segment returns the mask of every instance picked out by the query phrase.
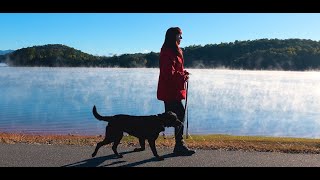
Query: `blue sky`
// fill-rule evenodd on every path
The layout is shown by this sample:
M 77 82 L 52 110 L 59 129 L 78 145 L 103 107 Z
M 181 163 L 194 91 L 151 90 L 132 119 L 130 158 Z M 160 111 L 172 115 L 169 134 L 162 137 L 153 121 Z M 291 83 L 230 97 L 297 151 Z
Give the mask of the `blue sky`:
M 293 38 L 310 39 L 320 41 L 320 13 L 0 13 L 0 50 L 14 49 L 13 50 L 36 45 L 55 44 L 63 44 L 93 55 L 104 55 L 109 56 L 114 54 L 133 53 L 159 52 L 164 40 L 166 30 L 170 27 L 179 26 L 183 32 L 183 38 L 180 46 L 185 47 L 191 45 L 195 45 L 218 44 L 222 42 L 233 42 L 236 40 L 251 40 L 265 38 L 273 38 L 284 39 Z

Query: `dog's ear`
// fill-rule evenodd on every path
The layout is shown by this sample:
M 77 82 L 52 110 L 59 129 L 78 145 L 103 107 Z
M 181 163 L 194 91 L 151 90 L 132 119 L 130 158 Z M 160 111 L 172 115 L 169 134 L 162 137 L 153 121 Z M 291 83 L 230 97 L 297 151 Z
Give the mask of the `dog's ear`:
M 181 121 L 178 118 L 176 114 L 177 113 L 171 112 L 173 111 L 169 111 L 158 115 L 158 117 L 160 117 L 166 127 L 173 127 L 181 125 Z
M 177 116 L 176 113 L 175 113 L 171 111 L 168 111 L 161 114 L 158 114 L 158 117 L 164 118 L 168 119 L 166 118 L 172 118 L 173 116 Z
M 159 117 L 166 119 L 177 119 L 178 118 L 176 114 L 177 113 L 175 113 L 171 111 L 168 111 L 161 114 L 158 114 Z
M 175 126 L 173 127 L 178 126 L 183 125 L 183 124 L 179 119 L 176 113 L 172 112 L 173 111 L 168 111 L 168 115 L 172 118 L 168 118 L 171 120 L 171 126 Z
M 171 112 L 173 111 L 170 111 L 166 112 L 166 115 L 170 117 L 173 117 L 178 118 L 176 114 L 177 113 Z

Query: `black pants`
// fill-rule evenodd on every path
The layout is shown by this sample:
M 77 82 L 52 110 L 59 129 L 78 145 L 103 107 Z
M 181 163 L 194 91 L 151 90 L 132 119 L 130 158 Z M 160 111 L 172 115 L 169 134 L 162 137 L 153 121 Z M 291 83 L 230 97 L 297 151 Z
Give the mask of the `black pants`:
M 184 118 L 185 112 L 184 105 L 183 107 L 182 101 L 174 101 L 172 102 L 164 102 L 165 106 L 165 112 L 170 111 L 171 111 L 177 114 L 178 118 L 181 122 L 184 122 Z M 182 125 L 180 126 L 175 127 L 175 137 L 176 145 L 181 145 L 182 143 L 183 138 L 183 134 L 184 126 Z

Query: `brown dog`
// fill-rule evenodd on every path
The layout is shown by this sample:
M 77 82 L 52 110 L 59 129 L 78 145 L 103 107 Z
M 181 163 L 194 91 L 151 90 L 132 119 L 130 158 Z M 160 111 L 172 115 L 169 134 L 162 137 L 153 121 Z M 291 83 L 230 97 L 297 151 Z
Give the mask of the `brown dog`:
M 124 132 L 129 134 L 138 138 L 141 148 L 135 148 L 134 151 L 136 152 L 145 150 L 145 140 L 147 139 L 154 156 L 159 160 L 163 160 L 163 157 L 159 156 L 156 149 L 155 142 L 159 135 L 159 133 L 165 130 L 165 127 L 173 127 L 181 125 L 181 121 L 179 121 L 176 114 L 170 111 L 162 114 L 147 116 L 137 116 L 125 115 L 121 114 L 112 116 L 101 116 L 97 111 L 94 105 L 92 112 L 96 119 L 109 122 L 106 128 L 105 136 L 104 140 L 98 143 L 91 157 L 95 157 L 100 147 L 107 144 L 113 142 L 112 150 L 119 158 L 124 157 L 117 152 L 117 147 L 121 140 Z

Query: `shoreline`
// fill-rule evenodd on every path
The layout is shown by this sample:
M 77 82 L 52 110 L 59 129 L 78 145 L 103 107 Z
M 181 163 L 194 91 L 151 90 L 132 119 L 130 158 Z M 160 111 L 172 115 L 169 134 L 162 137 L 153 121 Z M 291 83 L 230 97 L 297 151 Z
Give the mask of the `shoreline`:
M 216 150 L 233 150 L 267 152 L 298 153 L 303 153 L 320 154 L 320 139 L 293 138 L 283 137 L 269 137 L 247 136 L 238 136 L 215 134 L 210 135 L 191 135 L 188 139 L 184 138 L 185 141 L 188 147 L 193 149 Z M 95 146 L 96 144 L 104 139 L 104 135 L 98 135 L 94 136 L 90 135 L 78 135 L 40 134 L 14 133 L 0 132 L 0 143 L 12 144 L 23 143 L 27 144 L 64 145 L 91 146 Z M 173 148 L 175 143 L 174 136 L 164 136 L 160 135 L 156 142 L 157 148 Z M 135 147 L 139 146 L 139 142 L 137 138 L 132 136 L 124 135 L 119 146 L 130 147 Z M 109 144 L 105 146 L 110 146 L 113 144 Z M 149 146 L 147 142 L 145 146 Z

